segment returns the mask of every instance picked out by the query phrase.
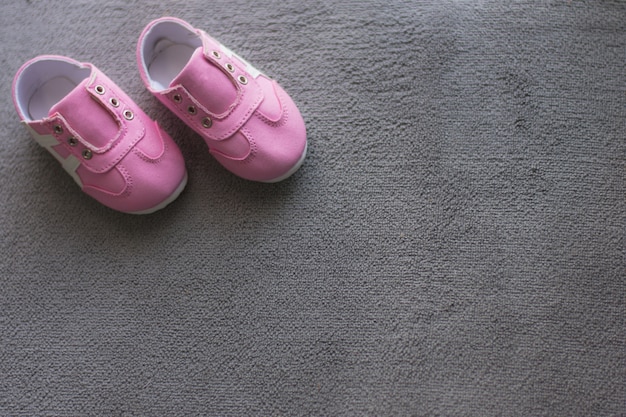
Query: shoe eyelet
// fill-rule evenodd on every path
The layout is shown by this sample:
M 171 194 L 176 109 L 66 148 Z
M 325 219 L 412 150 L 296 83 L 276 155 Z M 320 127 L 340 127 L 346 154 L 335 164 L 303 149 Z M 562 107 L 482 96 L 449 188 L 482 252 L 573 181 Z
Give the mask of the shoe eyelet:
M 189 114 L 194 115 L 197 113 L 197 110 L 195 106 L 191 105 L 189 107 L 188 105 L 187 111 Z
M 232 73 L 233 72 L 235 71 L 235 68 L 233 64 L 229 63 L 228 62 L 225 66 L 228 71 Z
M 202 119 L 202 126 L 205 128 L 210 128 L 212 125 L 212 120 L 211 118 L 207 116 Z
M 67 142 L 69 146 L 74 147 L 76 146 L 78 142 L 76 138 L 72 137 L 71 137 L 67 139 Z
M 241 75 L 238 77 L 238 81 L 243 85 L 246 85 L 248 83 L 248 79 L 245 76 Z
M 112 106 L 116 108 L 119 107 L 119 103 L 120 104 L 118 99 L 112 97 L 109 101 Z
M 221 58 L 221 54 L 217 51 L 212 51 L 212 55 L 217 59 L 220 59 Z
M 182 102 L 182 98 L 180 94 L 175 94 L 172 98 L 175 103 L 180 103 Z
M 59 135 L 63 133 L 63 127 L 60 125 L 55 125 L 53 128 L 55 134 L 59 134 Z
M 82 152 L 82 154 L 83 158 L 87 160 L 91 159 L 93 155 L 92 151 L 88 149 L 84 149 Z
M 95 92 L 100 95 L 103 95 L 105 92 L 105 90 L 103 86 L 101 85 L 97 85 L 95 88 Z
M 123 115 L 125 119 L 130 121 L 131 120 L 134 118 L 134 115 L 132 111 L 130 110 L 125 110 L 123 113 Z

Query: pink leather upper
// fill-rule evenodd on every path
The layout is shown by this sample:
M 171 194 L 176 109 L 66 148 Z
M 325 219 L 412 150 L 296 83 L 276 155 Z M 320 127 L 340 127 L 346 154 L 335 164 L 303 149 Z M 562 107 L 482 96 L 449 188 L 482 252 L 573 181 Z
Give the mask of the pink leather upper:
M 23 120 L 38 135 L 52 137 L 57 142 L 48 147 L 62 163 L 72 157 L 81 163 L 75 170 L 84 192 L 111 208 L 125 212 L 140 212 L 149 210 L 166 200 L 187 177 L 182 155 L 173 140 L 133 102 L 117 85 L 91 64 L 81 64 L 64 57 L 41 57 L 26 63 L 18 73 L 14 85 L 14 99 L 20 114 L 15 91 L 21 72 L 38 59 L 60 59 L 90 68 L 91 74 L 51 108 L 47 117 L 37 120 Z
M 140 72 L 145 84 L 158 99 L 204 138 L 211 152 L 221 164 L 234 173 L 244 178 L 259 181 L 270 181 L 283 175 L 296 165 L 306 150 L 306 130 L 301 114 L 288 94 L 274 81 L 250 67 L 247 63 L 204 32 L 193 28 L 184 21 L 174 18 L 161 18 L 148 25 L 139 39 L 137 53 Z M 142 52 L 145 47 L 142 43 L 151 30 L 162 22 L 175 22 L 200 38 L 202 46 L 197 48 L 179 74 L 163 89 L 155 88 L 150 79 Z

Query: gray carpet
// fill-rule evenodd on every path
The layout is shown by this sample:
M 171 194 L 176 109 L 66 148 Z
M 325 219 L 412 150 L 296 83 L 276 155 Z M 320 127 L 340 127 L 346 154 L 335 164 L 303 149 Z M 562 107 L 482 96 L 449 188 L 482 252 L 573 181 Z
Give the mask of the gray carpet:
M 5 129 L 0 154 L 1 205 L 0 316 L 0 415 L 109 416 L 299 416 L 497 416 L 626 416 L 626 2 L 589 0 L 514 1 L 239 1 L 81 1 L 4 1 L 0 9 L 1 119 Z M 15 72 L 26 59 L 42 54 L 59 54 L 94 63 L 123 88 L 176 139 L 186 158 L 190 181 L 184 193 L 168 208 L 149 216 L 124 215 L 107 209 L 80 192 L 54 159 L 30 139 L 12 107 L 10 85 Z M 300 107 L 308 128 L 310 153 L 302 169 L 287 181 L 272 185 L 242 181 L 225 170 L 208 154 L 202 140 L 158 103 L 143 86 L 135 64 L 135 42 L 149 20 L 172 14 L 203 28 L 283 84 Z

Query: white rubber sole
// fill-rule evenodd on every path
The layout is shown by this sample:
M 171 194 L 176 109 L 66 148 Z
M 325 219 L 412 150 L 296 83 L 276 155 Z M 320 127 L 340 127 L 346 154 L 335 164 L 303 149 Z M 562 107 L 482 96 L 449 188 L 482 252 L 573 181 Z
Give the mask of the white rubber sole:
M 305 146 L 304 150 L 297 163 L 286 173 L 281 176 L 274 179 L 262 181 L 259 182 L 270 183 L 274 183 L 282 181 L 288 178 L 296 172 L 298 171 L 298 170 L 302 165 L 306 157 L 307 153 L 308 145 L 308 141 L 305 145 Z
M 135 212 L 129 212 L 129 214 L 140 215 L 153 213 L 165 207 L 177 199 L 184 189 L 188 180 L 188 176 L 186 172 L 184 178 L 174 192 L 165 200 L 161 203 L 156 206 L 149 209 Z

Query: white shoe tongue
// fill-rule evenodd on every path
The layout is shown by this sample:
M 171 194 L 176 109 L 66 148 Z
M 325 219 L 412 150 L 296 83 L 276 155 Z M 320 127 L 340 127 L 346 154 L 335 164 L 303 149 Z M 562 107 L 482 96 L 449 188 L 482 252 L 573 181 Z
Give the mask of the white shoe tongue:
M 237 89 L 231 78 L 226 74 L 226 70 L 217 66 L 217 65 L 205 57 L 202 47 L 198 47 L 193 53 L 188 62 L 170 84 L 170 88 L 182 86 L 204 107 L 210 112 L 216 115 L 220 115 L 225 113 L 236 103 L 237 97 Z M 225 65 L 226 61 L 226 57 L 222 57 Z
M 104 108 L 102 104 L 91 96 L 86 87 L 91 77 L 88 77 L 79 84 L 57 103 L 50 108 L 49 116 L 53 116 L 57 113 L 61 115 L 68 123 L 71 129 L 76 132 L 81 140 L 91 145 L 96 148 L 102 148 L 118 137 L 120 129 L 118 124 L 108 111 Z

